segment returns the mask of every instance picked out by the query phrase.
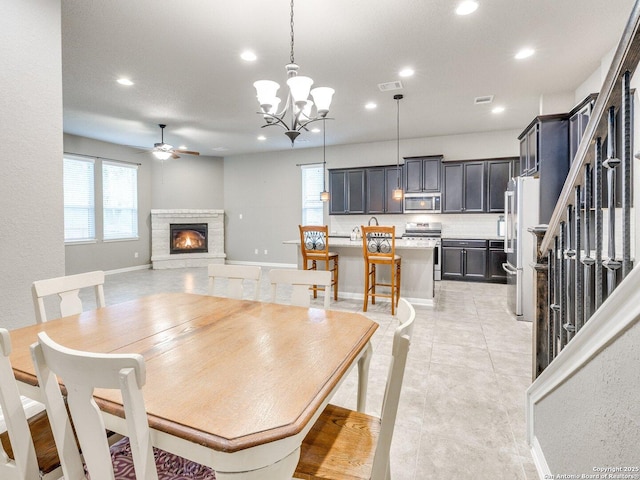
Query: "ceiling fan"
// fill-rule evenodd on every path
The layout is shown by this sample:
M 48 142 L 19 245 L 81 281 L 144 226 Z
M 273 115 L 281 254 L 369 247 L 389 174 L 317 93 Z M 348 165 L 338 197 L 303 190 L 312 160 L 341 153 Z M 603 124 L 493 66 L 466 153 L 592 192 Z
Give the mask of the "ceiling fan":
M 200 153 L 196 151 L 191 151 L 180 149 L 176 149 L 171 145 L 164 142 L 164 128 L 167 126 L 164 124 L 158 124 L 161 129 L 161 143 L 155 143 L 152 152 L 155 157 L 161 160 L 165 160 L 171 158 L 180 158 L 178 153 L 182 154 L 191 155 L 200 155 Z

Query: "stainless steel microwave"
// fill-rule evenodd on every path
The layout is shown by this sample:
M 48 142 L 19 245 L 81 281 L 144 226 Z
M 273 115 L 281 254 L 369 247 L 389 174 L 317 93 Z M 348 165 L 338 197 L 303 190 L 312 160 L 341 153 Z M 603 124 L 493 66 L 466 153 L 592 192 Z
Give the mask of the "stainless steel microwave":
M 404 213 L 441 213 L 441 193 L 407 193 L 404 197 Z

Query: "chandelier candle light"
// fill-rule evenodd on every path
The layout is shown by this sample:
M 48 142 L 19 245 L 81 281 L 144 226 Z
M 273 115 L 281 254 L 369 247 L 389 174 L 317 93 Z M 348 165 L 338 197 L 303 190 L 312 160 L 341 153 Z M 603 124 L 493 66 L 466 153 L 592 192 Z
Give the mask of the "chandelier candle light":
M 400 182 L 401 176 L 399 163 L 400 155 L 399 151 L 400 137 L 400 110 L 399 105 L 400 101 L 404 96 L 401 94 L 397 94 L 393 97 L 397 102 L 397 188 L 393 190 L 392 195 L 393 200 L 402 200 L 403 196 L 403 191 L 401 187 Z
M 253 83 L 257 92 L 257 96 L 261 109 L 258 113 L 262 115 L 266 123 L 262 128 L 273 125 L 279 125 L 285 129 L 285 133 L 291 141 L 292 147 L 296 138 L 309 123 L 324 119 L 328 114 L 334 90 L 328 87 L 318 87 L 311 89 L 313 81 L 310 77 L 298 76 L 299 67 L 294 60 L 294 2 L 291 0 L 290 24 L 291 28 L 290 36 L 291 42 L 290 63 L 286 65 L 287 77 L 287 83 L 289 90 L 286 103 L 282 111 L 278 112 L 278 108 L 281 101 L 276 95 L 280 86 L 277 82 L 269 80 L 260 80 Z M 288 112 L 290 116 L 290 125 L 285 120 Z M 311 113 L 315 104 L 315 116 Z M 314 101 L 308 98 L 310 94 Z

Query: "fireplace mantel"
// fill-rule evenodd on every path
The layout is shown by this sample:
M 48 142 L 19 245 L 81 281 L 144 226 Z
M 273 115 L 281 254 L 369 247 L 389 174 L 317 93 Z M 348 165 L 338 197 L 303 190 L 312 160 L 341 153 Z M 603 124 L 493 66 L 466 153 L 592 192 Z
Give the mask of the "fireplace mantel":
M 151 228 L 152 254 L 151 258 L 153 269 L 162 269 L 206 266 L 212 263 L 224 263 L 226 256 L 224 248 L 224 210 L 200 209 L 151 209 Z M 206 223 L 208 227 L 208 252 L 186 253 L 170 254 L 170 225 L 180 223 L 190 224 L 199 223 Z

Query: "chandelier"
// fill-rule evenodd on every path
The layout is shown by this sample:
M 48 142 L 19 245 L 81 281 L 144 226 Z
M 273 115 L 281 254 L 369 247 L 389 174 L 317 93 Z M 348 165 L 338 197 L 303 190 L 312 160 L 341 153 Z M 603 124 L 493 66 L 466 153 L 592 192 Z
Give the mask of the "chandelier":
M 306 126 L 310 123 L 326 118 L 335 89 L 327 87 L 318 87 L 311 89 L 313 82 L 312 78 L 298 75 L 299 66 L 295 63 L 294 56 L 294 2 L 291 0 L 290 25 L 291 29 L 290 34 L 291 42 L 290 63 L 286 65 L 288 92 L 286 102 L 282 110 L 278 112 L 281 99 L 276 96 L 280 86 L 277 82 L 269 80 L 261 80 L 254 82 L 261 111 L 257 113 L 262 114 L 266 123 L 262 127 L 278 125 L 285 129 L 285 133 L 291 141 L 292 147 L 295 140 L 303 129 L 308 130 Z M 313 100 L 309 99 L 310 94 Z

